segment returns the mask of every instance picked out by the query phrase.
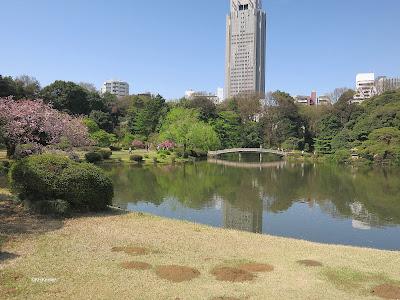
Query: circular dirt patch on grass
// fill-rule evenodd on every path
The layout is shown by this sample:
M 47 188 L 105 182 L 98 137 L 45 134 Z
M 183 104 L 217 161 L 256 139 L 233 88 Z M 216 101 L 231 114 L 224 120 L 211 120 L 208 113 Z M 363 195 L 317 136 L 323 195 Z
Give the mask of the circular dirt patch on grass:
M 266 264 L 254 263 L 246 263 L 248 264 L 243 264 L 239 265 L 239 268 L 246 271 L 251 272 L 270 272 L 274 270 L 274 267 L 270 265 Z
M 225 268 L 220 268 L 212 270 L 211 273 L 215 276 L 217 280 L 224 281 L 231 281 L 236 282 L 249 281 L 253 280 L 254 276 L 253 274 L 247 271 L 240 269 L 228 267 L 223 267 Z
M 296 261 L 300 264 L 308 266 L 323 266 L 323 264 L 317 261 L 311 260 L 298 260 L 300 261 Z
M 159 277 L 175 282 L 179 282 L 192 280 L 200 275 L 199 271 L 195 269 L 187 267 L 174 265 L 169 265 L 167 266 L 161 266 L 156 268 L 156 273 Z
M 121 264 L 122 267 L 126 269 L 130 269 L 143 270 L 151 269 L 153 267 L 150 264 L 142 262 L 133 261 L 131 262 L 126 262 Z
M 375 296 L 387 299 L 400 299 L 400 288 L 390 285 L 386 284 L 382 284 L 375 287 L 371 292 L 371 294 L 373 294 Z
M 131 255 L 143 255 L 149 253 L 149 249 L 140 247 L 114 247 L 110 250 L 114 252 L 124 252 Z
M 218 297 L 216 298 L 211 299 L 213 300 L 240 300 L 239 298 L 231 297 Z

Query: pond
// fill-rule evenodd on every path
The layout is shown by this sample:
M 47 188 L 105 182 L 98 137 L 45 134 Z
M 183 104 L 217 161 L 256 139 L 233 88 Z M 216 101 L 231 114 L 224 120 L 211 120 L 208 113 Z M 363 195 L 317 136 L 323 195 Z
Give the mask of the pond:
M 400 251 L 400 168 L 396 167 L 385 168 L 365 166 L 361 167 L 330 164 L 294 163 L 264 157 L 260 164 L 258 155 L 246 157 L 243 155 L 240 162 L 233 156 L 228 159 L 213 159 L 193 163 L 170 165 L 104 165 L 100 166 L 113 178 L 115 189 L 114 204 L 126 210 L 144 212 L 164 217 L 206 224 L 212 226 L 307 240 L 324 243 L 350 245 Z

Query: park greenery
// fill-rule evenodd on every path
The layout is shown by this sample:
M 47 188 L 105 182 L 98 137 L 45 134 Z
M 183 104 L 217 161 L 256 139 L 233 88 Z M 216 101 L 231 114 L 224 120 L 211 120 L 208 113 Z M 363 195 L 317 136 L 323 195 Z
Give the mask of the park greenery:
M 344 88 L 337 96 L 337 101 L 328 105 L 306 106 L 296 103 L 290 95 L 281 91 L 269 92 L 266 97 L 257 94 L 249 95 L 238 95 L 217 105 L 205 96 L 192 99 L 183 98 L 173 101 L 167 101 L 160 95 L 153 97 L 134 95 L 119 98 L 109 93 L 100 95 L 92 84 L 67 82 L 58 80 L 42 89 L 35 78 L 23 75 L 15 78 L 0 76 L 0 89 L 1 105 L 6 108 L 0 118 L 0 143 L 6 145 L 9 157 L 13 155 L 17 146 L 26 144 L 41 148 L 51 146 L 73 147 L 93 143 L 101 147 L 142 148 L 147 147 L 167 149 L 161 143 L 171 143 L 170 150 L 179 153 L 184 157 L 190 155 L 203 155 L 209 150 L 239 147 L 258 147 L 262 145 L 267 148 L 301 151 L 319 156 L 327 155 L 337 162 L 348 162 L 357 154 L 364 162 L 387 161 L 398 163 L 400 156 L 400 90 L 389 90 L 380 95 L 364 101 L 361 105 L 349 103 L 355 92 Z M 70 126 L 66 129 L 57 124 L 55 133 L 43 124 L 56 124 L 55 119 L 60 120 Z M 40 109 L 52 112 L 48 120 L 38 113 Z M 85 124 L 86 132 L 80 128 L 72 128 L 71 124 Z

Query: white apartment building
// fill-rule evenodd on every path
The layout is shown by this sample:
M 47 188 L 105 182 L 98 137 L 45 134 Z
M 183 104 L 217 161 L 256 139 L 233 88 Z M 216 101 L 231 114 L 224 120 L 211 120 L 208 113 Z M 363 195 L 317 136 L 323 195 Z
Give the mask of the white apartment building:
M 226 19 L 226 60 L 225 83 L 225 100 L 239 94 L 249 94 L 257 92 L 265 94 L 265 60 L 266 38 L 266 13 L 262 11 L 262 0 L 231 0 L 230 11 Z
M 117 78 L 115 81 L 111 79 L 103 83 L 101 90 L 101 94 L 103 94 L 107 92 L 109 92 L 114 95 L 115 95 L 119 98 L 130 95 L 129 94 L 129 84 L 126 82 L 122 82 Z
M 361 103 L 366 99 L 368 99 L 372 97 L 377 94 L 376 88 L 375 85 L 375 77 L 374 73 L 358 73 L 356 77 L 356 93 L 351 101 L 351 103 Z

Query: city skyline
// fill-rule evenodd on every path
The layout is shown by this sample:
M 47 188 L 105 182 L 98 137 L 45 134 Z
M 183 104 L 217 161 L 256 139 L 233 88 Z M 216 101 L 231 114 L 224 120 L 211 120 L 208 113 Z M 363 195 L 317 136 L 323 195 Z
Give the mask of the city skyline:
M 0 74 L 13 77 L 25 74 L 36 77 L 44 87 L 58 80 L 93 83 L 99 90 L 103 82 L 111 78 L 118 78 L 129 83 L 131 93 L 141 93 L 148 91 L 172 99 L 183 97 L 186 89 L 212 92 L 225 85 L 225 18 L 230 8 L 230 0 L 215 1 L 207 0 L 201 2 L 179 1 L 173 6 L 163 1 L 133 3 L 121 0 L 114 3 L 111 10 L 107 1 L 59 1 L 51 5 L 45 0 L 31 2 L 20 0 L 11 1 L 1 0 L 4 24 L 9 24 L 3 34 L 4 43 L 0 51 Z M 400 1 L 388 0 L 384 2 L 354 0 L 350 2 L 342 0 L 326 2 L 318 1 L 270 0 L 263 3 L 262 10 L 267 12 L 266 72 L 266 91 L 282 90 L 291 94 L 308 95 L 314 89 L 318 95 L 331 92 L 338 87 L 355 88 L 355 78 L 358 72 L 363 73 L 374 71 L 377 76 L 400 77 L 400 61 L 398 57 L 400 42 L 396 35 L 396 29 L 400 27 L 400 20 L 396 15 L 400 8 Z

